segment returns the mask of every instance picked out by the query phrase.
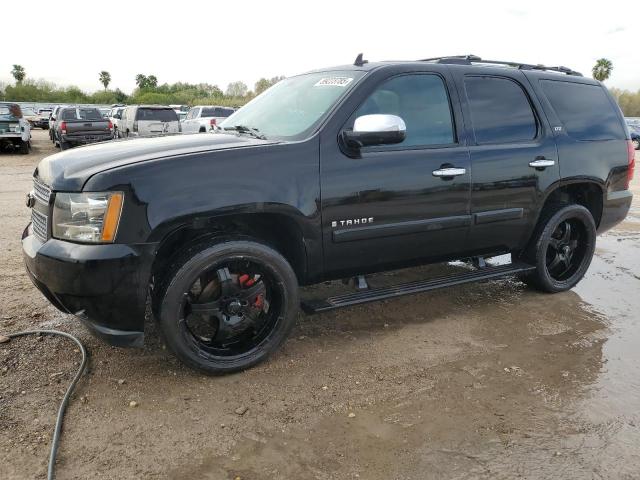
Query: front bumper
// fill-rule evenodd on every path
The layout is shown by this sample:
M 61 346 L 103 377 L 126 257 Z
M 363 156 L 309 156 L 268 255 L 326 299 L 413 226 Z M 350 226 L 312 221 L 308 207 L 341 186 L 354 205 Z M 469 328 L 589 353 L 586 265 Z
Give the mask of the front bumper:
M 146 302 L 151 269 L 157 244 L 126 245 L 120 244 L 98 245 L 85 245 L 51 239 L 43 243 L 34 236 L 29 225 L 25 230 L 22 237 L 23 255 L 27 272 L 33 283 L 51 303 L 63 312 L 73 314 L 86 325 L 93 334 L 113 345 L 120 346 L 142 346 L 144 339 L 144 325 Z
M 600 234 L 608 230 L 625 219 L 632 203 L 633 197 L 631 190 L 620 190 L 622 191 L 608 192 L 605 199 L 604 198 L 602 215 L 598 226 L 597 233 Z

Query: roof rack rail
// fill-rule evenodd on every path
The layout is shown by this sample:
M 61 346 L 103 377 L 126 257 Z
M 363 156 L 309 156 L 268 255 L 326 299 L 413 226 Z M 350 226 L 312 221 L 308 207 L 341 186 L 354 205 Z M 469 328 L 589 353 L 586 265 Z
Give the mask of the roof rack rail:
M 522 70 L 531 70 L 552 71 L 575 76 L 584 76 L 580 73 L 569 68 L 562 66 L 551 67 L 540 64 L 535 65 L 518 62 L 490 60 L 486 60 L 474 55 L 460 55 L 456 56 L 450 56 L 427 58 L 418 61 L 433 62 L 445 64 L 471 65 L 475 63 L 499 65 L 503 65 L 513 67 Z

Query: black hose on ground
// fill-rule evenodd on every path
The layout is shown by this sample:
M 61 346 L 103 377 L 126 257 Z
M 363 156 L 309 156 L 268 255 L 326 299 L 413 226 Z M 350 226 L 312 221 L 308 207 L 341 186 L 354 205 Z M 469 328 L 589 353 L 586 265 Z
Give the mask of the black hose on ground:
M 82 360 L 75 376 L 69 386 L 61 402 L 56 419 L 54 434 L 52 440 L 47 475 L 47 480 L 53 480 L 56 459 L 60 438 L 63 420 L 67 405 L 70 397 L 77 383 L 84 372 L 87 362 L 88 356 L 85 348 L 78 338 L 68 333 L 55 330 L 43 330 L 37 329 L 35 330 L 29 330 L 8 334 L 6 337 L 13 338 L 35 334 L 56 335 L 65 337 L 71 340 L 77 344 L 82 354 Z

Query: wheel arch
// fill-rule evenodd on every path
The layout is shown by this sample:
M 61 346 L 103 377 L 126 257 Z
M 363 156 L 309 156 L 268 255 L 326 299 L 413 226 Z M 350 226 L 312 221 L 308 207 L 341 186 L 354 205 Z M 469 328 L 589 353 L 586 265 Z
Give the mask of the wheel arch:
M 243 235 L 251 237 L 270 246 L 280 253 L 289 262 L 295 273 L 300 284 L 306 284 L 309 278 L 309 244 L 311 240 L 300 223 L 293 215 L 281 212 L 272 211 L 250 213 L 238 212 L 230 213 L 204 218 L 191 219 L 180 222 L 172 222 L 172 226 L 162 228 L 162 234 L 154 233 L 159 243 L 152 269 L 152 276 L 161 275 L 169 264 L 172 257 L 182 248 L 195 242 L 204 241 L 221 236 L 236 235 Z
M 575 203 L 583 206 L 589 210 L 593 217 L 597 228 L 598 227 L 602 217 L 603 206 L 606 195 L 606 184 L 600 179 L 589 177 L 576 177 L 563 180 L 552 185 L 545 193 L 543 201 L 536 220 L 536 224 L 542 214 L 549 205 Z

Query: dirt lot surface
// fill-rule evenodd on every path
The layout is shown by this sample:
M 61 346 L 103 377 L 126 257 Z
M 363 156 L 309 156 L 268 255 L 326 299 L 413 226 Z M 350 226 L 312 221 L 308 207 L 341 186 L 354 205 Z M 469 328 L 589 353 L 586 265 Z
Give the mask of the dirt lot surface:
M 34 151 L 28 156 L 0 154 L 0 334 L 36 327 L 53 327 L 79 335 L 90 351 L 90 368 L 73 397 L 65 423 L 57 470 L 59 479 L 390 479 L 639 478 L 640 465 L 640 181 L 635 180 L 636 201 L 627 221 L 598 239 L 597 254 L 587 275 L 574 291 L 553 295 L 538 294 L 514 280 L 476 284 L 310 317 L 300 314 L 293 335 L 281 351 L 267 362 L 244 373 L 218 378 L 206 377 L 182 367 L 162 346 L 150 324 L 144 350 L 124 350 L 106 346 L 90 336 L 74 318 L 55 311 L 31 284 L 23 270 L 19 237 L 30 218 L 23 197 L 31 188 L 31 175 L 40 158 L 55 152 L 43 130 L 34 132 Z M 0 345 L 0 478 L 5 479 L 44 479 L 55 414 L 61 397 L 79 361 L 80 355 L 66 339 L 29 337 Z M 424 276 L 427 268 L 379 275 L 371 280 L 377 284 Z M 340 286 L 333 284 L 306 289 L 304 295 L 321 295 Z

